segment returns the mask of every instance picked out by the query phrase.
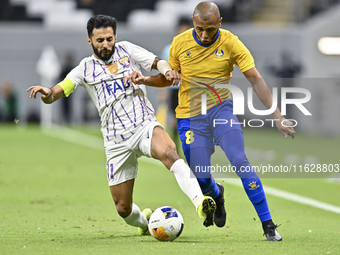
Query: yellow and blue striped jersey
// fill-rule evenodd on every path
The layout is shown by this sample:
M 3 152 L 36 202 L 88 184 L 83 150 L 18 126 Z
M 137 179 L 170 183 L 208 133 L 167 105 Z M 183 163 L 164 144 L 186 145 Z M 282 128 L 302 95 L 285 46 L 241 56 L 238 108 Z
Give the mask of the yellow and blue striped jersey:
M 250 52 L 240 40 L 233 34 L 229 31 L 223 29 L 219 29 L 215 39 L 211 43 L 206 45 L 201 43 L 196 36 L 194 29 L 190 29 L 185 32 L 175 37 L 172 42 L 170 49 L 168 62 L 173 69 L 180 72 L 183 82 L 180 87 L 179 92 L 179 105 L 176 109 L 176 118 L 187 118 L 199 115 L 201 111 L 200 99 L 205 89 L 192 89 L 196 86 L 203 84 L 208 88 L 213 88 L 215 84 L 229 83 L 235 64 L 244 72 L 255 67 L 254 60 Z M 230 91 L 226 89 L 215 89 L 222 101 L 231 98 Z M 211 108 L 215 103 L 212 98 L 207 97 L 207 109 Z

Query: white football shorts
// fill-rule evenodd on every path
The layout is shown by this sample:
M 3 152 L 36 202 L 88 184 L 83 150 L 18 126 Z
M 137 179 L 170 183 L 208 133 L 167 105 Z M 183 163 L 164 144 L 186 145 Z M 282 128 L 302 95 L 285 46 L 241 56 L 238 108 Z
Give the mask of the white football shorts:
M 142 156 L 151 157 L 151 141 L 153 133 L 154 128 L 158 126 L 164 129 L 160 123 L 156 121 L 151 121 L 142 127 L 133 135 L 128 139 L 117 144 L 110 146 L 110 148 L 106 148 L 107 166 L 107 175 L 109 186 L 113 186 L 124 182 L 131 179 L 135 179 L 137 176 L 138 167 L 138 163 L 137 159 Z

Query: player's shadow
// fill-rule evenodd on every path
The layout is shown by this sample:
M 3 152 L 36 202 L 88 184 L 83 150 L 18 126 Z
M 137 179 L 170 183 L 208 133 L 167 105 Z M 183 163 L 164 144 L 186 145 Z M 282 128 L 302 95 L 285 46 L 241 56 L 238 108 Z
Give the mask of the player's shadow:
M 164 243 L 169 242 L 169 243 L 173 242 L 186 244 L 189 243 L 193 244 L 193 243 L 197 244 L 195 243 L 200 243 L 199 241 L 193 240 L 188 239 L 190 238 L 184 237 L 180 237 L 177 239 L 173 241 L 158 241 L 154 238 L 150 236 L 151 237 L 147 239 L 143 239 L 142 242 L 147 243 L 152 243 L 159 242 Z
M 138 241 L 146 243 L 156 243 L 161 241 L 157 241 L 157 240 L 151 236 L 139 236 L 135 234 L 130 234 L 132 235 L 112 235 L 100 237 L 96 237 L 95 239 L 109 239 L 132 238 Z M 186 237 L 180 237 L 172 242 L 181 243 L 191 243 L 191 244 L 195 243 L 200 243 L 200 241 L 194 240 L 192 240 Z M 162 241 L 160 242 L 162 243 L 171 242 L 173 241 Z

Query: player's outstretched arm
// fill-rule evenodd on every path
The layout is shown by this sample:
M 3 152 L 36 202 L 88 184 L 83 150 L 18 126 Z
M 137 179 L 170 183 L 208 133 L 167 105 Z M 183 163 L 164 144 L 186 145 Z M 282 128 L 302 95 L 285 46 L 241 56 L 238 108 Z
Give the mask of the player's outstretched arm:
M 182 79 L 180 75 L 177 71 L 173 70 L 172 69 L 168 62 L 164 60 L 160 60 L 157 58 L 155 58 L 155 59 L 152 66 L 153 69 L 157 69 L 160 73 L 164 75 L 164 76 L 168 82 L 168 86 L 172 85 L 173 86 L 177 86 L 182 83 Z M 154 85 L 149 85 L 152 86 Z
M 64 96 L 64 92 L 62 88 L 58 85 L 53 86 L 55 87 L 50 88 L 44 87 L 38 85 L 36 86 L 32 86 L 27 89 L 27 92 L 30 92 L 30 98 L 36 98 L 36 96 L 39 92 L 41 94 L 41 98 L 44 103 L 49 104 L 53 103 L 55 101 Z
M 144 76 L 140 73 L 137 71 L 135 71 L 129 75 L 124 77 L 123 82 L 124 80 L 124 85 L 126 85 L 128 81 L 133 83 L 134 84 L 143 84 L 148 86 L 159 87 L 166 87 L 171 85 L 171 82 L 167 80 L 164 76 L 165 75 L 160 74 L 153 76 Z
M 180 75 L 177 71 L 171 69 L 170 65 L 164 60 L 160 60 L 156 57 L 152 65 L 152 69 L 157 69 L 160 73 L 160 74 L 153 76 L 144 76 L 140 73 L 137 71 L 135 71 L 129 75 L 124 77 L 123 79 L 124 85 L 127 85 L 128 80 L 134 84 L 143 84 L 148 86 L 159 87 L 176 86 L 182 83 L 182 79 Z
M 249 70 L 243 73 L 246 78 L 248 79 L 257 95 L 263 104 L 269 109 L 271 108 L 273 101 L 273 97 L 271 92 L 266 83 L 260 74 L 255 67 L 254 67 Z M 276 109 L 273 113 L 273 115 L 276 120 L 276 127 L 287 139 L 288 135 L 294 138 L 296 132 L 292 126 L 293 125 L 292 123 L 288 121 L 284 121 L 285 119 L 281 114 L 281 113 L 278 107 L 276 107 Z
M 135 84 L 142 84 L 155 87 L 166 87 L 171 85 L 173 86 L 177 86 L 182 83 L 182 79 L 180 75 L 177 71 L 171 69 L 169 63 L 164 60 L 160 60 L 156 57 L 152 65 L 152 69 L 157 69 L 160 73 L 160 74 L 153 76 L 144 76 L 140 73 L 136 71 L 135 71 L 129 75 L 124 77 L 123 82 L 124 80 L 124 85 L 127 85 L 128 80 L 129 81 Z

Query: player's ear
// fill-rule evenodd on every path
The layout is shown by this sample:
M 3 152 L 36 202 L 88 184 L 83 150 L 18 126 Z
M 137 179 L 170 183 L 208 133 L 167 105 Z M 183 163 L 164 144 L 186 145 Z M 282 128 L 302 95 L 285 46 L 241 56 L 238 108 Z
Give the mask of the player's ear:
M 90 38 L 88 36 L 88 42 L 90 46 L 92 46 L 92 42 Z
M 219 29 L 221 27 L 222 19 L 224 18 L 221 17 L 219 21 Z
M 195 28 L 195 23 L 193 15 L 192 17 L 191 15 L 193 27 Z

